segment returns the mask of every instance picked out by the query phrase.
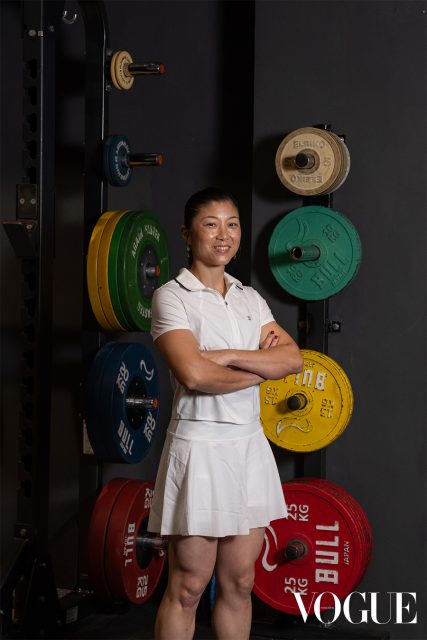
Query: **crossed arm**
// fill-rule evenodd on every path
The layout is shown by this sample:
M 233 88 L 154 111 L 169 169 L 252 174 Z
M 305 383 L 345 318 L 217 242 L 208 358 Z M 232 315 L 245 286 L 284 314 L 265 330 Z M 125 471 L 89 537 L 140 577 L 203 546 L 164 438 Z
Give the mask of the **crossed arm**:
M 191 331 L 182 329 L 171 330 L 161 335 L 156 342 L 176 379 L 190 390 L 214 394 L 225 394 L 259 384 L 266 379 L 278 379 L 302 370 L 303 360 L 297 345 L 291 337 L 275 321 L 263 326 L 258 350 L 240 350 L 232 349 L 201 351 Z

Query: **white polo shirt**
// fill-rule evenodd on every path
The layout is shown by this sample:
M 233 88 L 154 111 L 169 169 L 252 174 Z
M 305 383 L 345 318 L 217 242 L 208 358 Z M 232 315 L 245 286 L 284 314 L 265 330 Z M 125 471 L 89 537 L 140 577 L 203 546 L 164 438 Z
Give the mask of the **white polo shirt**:
M 174 329 L 186 329 L 192 332 L 201 349 L 233 349 L 258 350 L 262 326 L 275 320 L 266 302 L 252 287 L 244 286 L 235 278 L 225 273 L 227 291 L 225 298 L 216 290 L 206 287 L 187 269 L 183 267 L 175 279 L 170 281 L 155 291 L 152 300 L 152 311 L 151 334 L 154 340 L 164 333 Z M 213 421 L 240 424 L 247 424 L 259 419 L 259 385 L 226 394 L 211 394 L 187 390 L 171 373 L 174 396 L 171 419 L 176 419 Z

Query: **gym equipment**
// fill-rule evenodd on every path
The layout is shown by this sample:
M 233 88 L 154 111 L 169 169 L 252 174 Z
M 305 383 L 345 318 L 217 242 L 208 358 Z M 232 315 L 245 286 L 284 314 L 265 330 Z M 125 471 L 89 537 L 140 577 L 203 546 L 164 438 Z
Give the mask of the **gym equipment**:
M 142 604 L 150 598 L 160 579 L 164 566 L 168 541 L 164 538 L 147 533 L 146 528 L 153 495 L 154 483 L 115 477 L 102 490 L 97 500 L 90 520 L 87 543 L 87 558 L 89 579 L 95 593 L 100 599 L 124 601 L 128 600 L 135 604 Z
M 103 145 L 103 166 L 105 177 L 112 186 L 126 186 L 130 181 L 132 177 L 133 167 L 146 166 L 159 166 L 163 164 L 163 156 L 158 153 L 131 153 L 130 143 L 127 137 L 123 135 L 112 135 L 105 139 Z
M 93 230 L 89 245 L 87 263 L 87 280 L 89 297 L 94 314 L 101 327 L 107 331 L 128 331 L 139 330 L 148 331 L 151 323 L 151 300 L 154 290 L 169 280 L 169 257 L 166 237 L 163 229 L 157 219 L 147 212 L 121 211 L 107 211 L 101 215 Z
M 290 294 L 303 300 L 322 300 L 337 293 L 347 286 L 357 273 L 361 262 L 361 244 L 357 231 L 351 222 L 340 213 L 326 207 L 313 205 L 298 208 L 285 215 L 276 226 L 271 236 L 268 249 L 270 268 L 279 285 Z
M 105 226 L 108 221 L 117 211 L 106 211 L 99 218 L 92 232 L 88 248 L 87 263 L 87 282 L 89 298 L 93 312 L 100 326 L 108 332 L 118 327 L 113 327 L 108 321 L 101 303 L 98 287 L 98 253 L 102 235 Z
M 331 482 L 315 478 L 301 478 L 282 485 L 290 517 L 273 521 L 266 529 L 263 548 L 255 566 L 255 576 L 254 593 L 262 600 L 271 606 L 286 613 L 295 615 L 301 613 L 294 594 L 299 592 L 308 614 L 313 613 L 315 595 L 326 591 L 321 602 L 321 611 L 334 607 L 333 594 L 342 600 L 359 584 L 368 567 L 372 551 L 372 531 L 367 517 L 359 503 L 341 487 Z
M 128 216 L 125 222 L 118 249 L 117 274 L 117 280 L 121 305 L 129 324 L 138 330 L 149 331 L 151 323 L 151 299 L 155 289 L 168 281 L 169 277 L 169 258 L 166 237 L 162 228 L 155 217 L 145 211 L 137 211 Z
M 313 127 L 304 127 L 296 130 L 288 134 L 282 141 L 277 150 L 275 162 L 277 174 L 283 185 L 291 191 L 300 195 L 309 196 L 331 193 L 339 188 L 348 176 L 350 165 L 350 155 L 347 147 L 343 140 L 333 132 Z
M 90 368 L 85 385 L 85 423 L 90 443 L 96 456 L 103 461 L 130 463 L 137 463 L 148 453 L 156 427 L 159 409 L 159 390 L 157 370 L 151 354 L 143 345 L 136 343 L 110 343 L 104 345 L 97 353 Z
M 342 434 L 349 422 L 352 414 L 354 401 L 350 381 L 341 367 L 331 358 L 317 351 L 303 349 L 304 367 L 301 373 L 291 375 L 279 380 L 267 380 L 260 385 L 260 418 L 266 435 L 274 444 L 289 450 L 301 452 L 313 451 L 327 446 Z
M 146 63 L 138 64 L 134 63 L 132 58 L 129 52 L 123 50 L 119 50 L 112 55 L 110 63 L 110 74 L 112 83 L 115 88 L 119 90 L 128 90 L 132 88 L 135 76 L 144 75 L 158 75 L 164 73 L 166 67 L 161 63 Z
M 112 237 L 115 231 L 116 225 L 128 211 L 115 211 L 105 222 L 103 226 L 97 253 L 95 282 L 98 290 L 98 295 L 104 315 L 108 324 L 112 329 L 121 331 L 126 330 L 128 326 L 114 306 L 110 293 L 109 278 L 109 253 Z

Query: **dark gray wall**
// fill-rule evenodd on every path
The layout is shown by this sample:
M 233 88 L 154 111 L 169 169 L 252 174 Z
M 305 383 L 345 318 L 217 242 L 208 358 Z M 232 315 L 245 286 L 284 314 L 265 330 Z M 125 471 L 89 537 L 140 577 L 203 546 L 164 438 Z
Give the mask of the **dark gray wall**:
M 253 256 L 257 257 L 251 281 L 269 299 L 278 319 L 288 327 L 295 327 L 296 305 L 272 280 L 267 263 L 267 243 L 273 227 L 283 214 L 302 205 L 301 198 L 288 194 L 274 172 L 275 151 L 285 134 L 299 127 L 330 122 L 335 132 L 345 134 L 351 157 L 351 174 L 335 195 L 333 207 L 351 220 L 360 234 L 363 251 L 362 265 L 354 282 L 330 300 L 330 318 L 342 320 L 342 333 L 329 336 L 329 354 L 341 364 L 351 381 L 355 397 L 354 415 L 344 434 L 326 449 L 326 476 L 352 493 L 365 509 L 373 527 L 374 551 L 372 563 L 359 589 L 363 591 L 417 591 L 419 625 L 390 626 L 391 638 L 425 638 L 426 582 L 426 492 L 425 331 L 426 109 L 425 2 L 393 2 L 261 1 L 256 3 L 254 134 Z M 289 454 L 277 455 L 284 476 L 290 472 Z M 416 557 L 402 549 L 416 549 Z
M 296 1 L 222 2 L 146 1 L 106 1 L 111 31 L 111 49 L 128 49 L 136 61 L 161 60 L 167 67 L 163 77 L 137 79 L 131 92 L 110 92 L 110 133 L 126 133 L 134 150 L 157 150 L 165 153 L 165 166 L 139 171 L 126 189 L 109 188 L 109 208 L 151 208 L 163 223 L 170 243 L 172 274 L 186 261 L 178 231 L 185 201 L 192 192 L 210 183 L 233 189 L 240 200 L 244 229 L 242 256 L 234 268 L 236 275 L 260 290 L 285 328 L 297 338 L 298 304 L 274 283 L 268 267 L 267 246 L 275 222 L 302 202 L 283 188 L 274 171 L 274 155 L 282 137 L 294 128 L 322 122 L 331 123 L 336 132 L 345 134 L 351 155 L 351 174 L 334 196 L 334 208 L 348 216 L 359 232 L 363 247 L 363 263 L 355 281 L 331 300 L 331 316 L 342 321 L 342 333 L 330 337 L 329 353 L 347 371 L 356 397 L 353 418 L 343 435 L 326 451 L 327 477 L 343 486 L 360 501 L 373 525 L 375 544 L 372 564 L 360 588 L 366 591 L 417 591 L 419 624 L 389 628 L 392 639 L 425 638 L 425 469 L 425 225 L 425 2 L 411 1 Z M 52 554 L 60 585 L 73 586 L 77 578 L 78 469 L 80 449 L 81 317 L 84 273 L 82 192 L 84 39 L 81 16 L 74 26 L 61 25 L 59 68 L 57 186 L 57 249 L 55 265 L 51 497 Z M 19 268 L 5 236 L 1 232 L 2 304 L 2 489 L 3 521 L 2 552 L 7 554 L 14 521 L 17 447 L 16 443 L 19 366 Z M 14 218 L 14 184 L 20 180 L 21 77 L 3 58 L 2 90 L 6 84 L 9 98 L 2 111 L 2 218 Z M 169 413 L 170 393 L 167 369 L 154 351 L 160 372 L 162 399 L 159 432 L 147 458 L 136 466 L 104 465 L 103 481 L 119 475 L 154 479 Z M 3 2 L 3 49 L 19 60 L 21 49 L 18 2 Z M 273 446 L 283 480 L 293 478 L 297 456 Z M 148 334 L 112 335 L 119 340 L 131 339 L 152 345 Z

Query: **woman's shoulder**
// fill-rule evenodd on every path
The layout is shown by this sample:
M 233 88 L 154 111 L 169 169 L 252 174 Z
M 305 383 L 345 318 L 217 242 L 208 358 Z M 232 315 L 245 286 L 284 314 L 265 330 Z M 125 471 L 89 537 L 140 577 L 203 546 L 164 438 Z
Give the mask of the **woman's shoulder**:
M 170 297 L 174 297 L 178 294 L 179 286 L 175 278 L 170 279 L 170 280 L 156 288 L 153 294 L 157 299 L 162 299 Z

